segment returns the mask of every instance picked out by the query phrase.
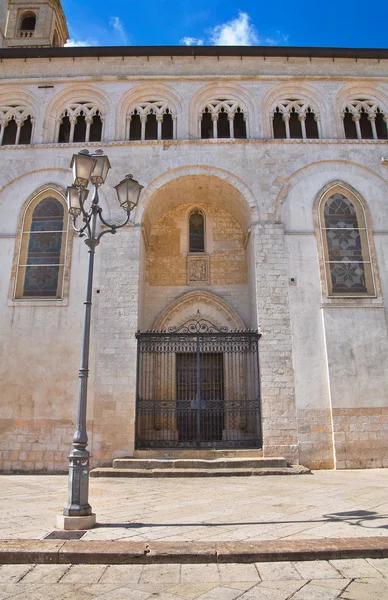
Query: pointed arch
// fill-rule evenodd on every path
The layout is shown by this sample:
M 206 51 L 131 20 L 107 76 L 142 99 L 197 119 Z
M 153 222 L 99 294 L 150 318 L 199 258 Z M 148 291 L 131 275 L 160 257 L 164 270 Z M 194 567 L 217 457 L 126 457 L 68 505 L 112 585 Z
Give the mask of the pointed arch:
M 323 94 L 319 89 L 302 82 L 295 83 L 281 83 L 275 85 L 267 91 L 263 98 L 261 106 L 261 113 L 263 116 L 263 137 L 266 139 L 273 137 L 273 116 L 278 106 L 281 115 L 294 110 L 303 115 L 307 114 L 309 108 L 313 113 L 318 123 L 319 137 L 326 137 L 325 124 L 329 114 L 329 108 L 326 100 Z
M 244 116 L 246 126 L 245 137 L 249 138 L 257 137 L 258 126 L 257 117 L 257 110 L 254 98 L 251 96 L 250 92 L 241 85 L 233 83 L 224 84 L 220 83 L 211 83 L 200 88 L 193 96 L 190 102 L 189 109 L 189 134 L 191 138 L 201 138 L 200 125 L 200 117 L 208 105 L 211 112 L 220 111 L 224 103 L 224 109 L 227 114 L 231 113 L 236 114 L 238 107 Z
M 377 85 L 366 84 L 359 82 L 344 85 L 337 93 L 334 99 L 334 110 L 337 129 L 341 138 L 358 139 L 387 139 L 388 135 L 388 94 Z
M 148 83 L 142 83 L 131 88 L 122 96 L 118 103 L 116 113 L 115 136 L 115 140 L 123 140 L 128 138 L 128 132 L 127 117 L 139 106 L 143 104 L 145 113 L 149 112 L 152 108 L 152 102 L 161 105 L 156 107 L 156 109 L 165 113 L 167 109 L 176 121 L 176 127 L 175 138 L 179 136 L 178 131 L 179 123 L 182 119 L 183 98 L 176 90 L 167 85 L 160 83 L 151 85 Z
M 90 85 L 79 86 L 73 85 L 62 90 L 55 95 L 50 102 L 47 108 L 45 118 L 45 129 L 44 142 L 51 143 L 58 140 L 60 122 L 65 115 L 64 114 L 67 108 L 70 112 L 67 117 L 73 116 L 77 118 L 78 113 L 83 109 L 87 114 L 83 115 L 92 118 L 98 113 L 103 123 L 106 116 L 112 110 L 110 98 L 96 86 Z M 103 139 L 103 130 L 102 135 L 101 142 Z
M 18 300 L 59 300 L 63 299 L 68 250 L 68 236 L 69 232 L 67 206 L 63 190 L 55 185 L 47 185 L 36 191 L 23 206 L 20 216 L 18 241 L 15 250 L 15 265 L 13 299 Z
M 370 219 L 365 201 L 351 186 L 341 181 L 334 181 L 324 187 L 317 196 L 314 203 L 314 213 L 321 265 L 321 271 L 324 294 L 328 297 L 375 297 L 377 293 L 376 276 L 377 266 L 372 259 L 375 254 L 371 238 Z
M 10 87 L 6 90 L 0 92 L 0 145 L 14 144 L 30 144 L 33 140 L 33 133 L 37 109 L 37 100 L 35 96 L 28 91 Z
M 182 324 L 190 318 L 195 316 L 199 311 L 201 315 L 209 319 L 209 321 L 221 327 L 226 327 L 230 330 L 240 330 L 245 329 L 245 325 L 240 316 L 221 298 L 212 293 L 205 291 L 192 291 L 184 294 L 174 301 L 161 312 L 154 322 L 153 329 L 166 331 L 168 327 Z

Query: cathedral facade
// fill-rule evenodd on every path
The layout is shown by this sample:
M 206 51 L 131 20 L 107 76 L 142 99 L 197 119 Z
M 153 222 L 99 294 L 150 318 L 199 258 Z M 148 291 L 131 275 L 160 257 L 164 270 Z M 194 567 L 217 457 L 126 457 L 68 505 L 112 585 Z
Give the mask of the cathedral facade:
M 93 295 L 87 423 L 92 466 L 109 465 L 114 457 L 132 456 L 141 449 L 168 454 L 183 449 L 188 457 L 200 451 L 251 449 L 266 457 L 279 456 L 312 468 L 360 468 L 388 466 L 388 50 L 306 48 L 220 47 L 114 47 L 63 48 L 69 34 L 59 0 L 11 0 L 0 7 L 0 468 L 6 472 L 65 472 L 75 424 L 87 252 L 84 240 L 74 233 L 66 202 L 66 188 L 73 182 L 69 165 L 74 152 L 103 150 L 113 167 L 99 193 L 105 219 L 121 220 L 114 186 L 129 172 L 145 187 L 128 225 L 113 236 L 105 234 L 97 248 Z

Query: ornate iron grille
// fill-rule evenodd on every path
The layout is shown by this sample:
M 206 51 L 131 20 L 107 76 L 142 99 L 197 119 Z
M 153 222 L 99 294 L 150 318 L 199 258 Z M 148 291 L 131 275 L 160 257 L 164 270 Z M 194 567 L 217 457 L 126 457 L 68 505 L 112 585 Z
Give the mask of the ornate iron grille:
M 153 331 L 137 334 L 138 346 L 137 379 L 136 448 L 256 448 L 261 446 L 260 394 L 258 348 L 259 333 L 252 331 L 229 331 L 224 327 L 219 327 L 198 315 L 179 327 L 171 328 L 167 331 Z

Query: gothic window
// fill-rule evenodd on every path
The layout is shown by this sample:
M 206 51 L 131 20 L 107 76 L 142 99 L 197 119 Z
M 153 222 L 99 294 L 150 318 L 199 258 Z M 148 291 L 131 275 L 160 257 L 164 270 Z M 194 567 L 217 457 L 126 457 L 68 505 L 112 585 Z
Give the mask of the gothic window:
M 203 212 L 198 209 L 194 209 L 189 216 L 189 252 L 205 252 L 205 221 Z
M 208 139 L 212 138 L 219 139 L 225 138 L 240 139 L 247 139 L 246 115 L 240 105 L 235 101 L 223 99 L 217 99 L 208 102 L 199 115 L 200 131 L 201 139 Z
M 30 144 L 32 135 L 34 120 L 28 108 L 16 105 L 14 106 L 0 106 L 0 145 L 7 145 Z
M 63 111 L 58 123 L 58 130 L 57 139 L 59 143 L 71 143 L 94 142 L 102 141 L 102 137 L 104 117 L 98 107 L 93 102 L 79 102 L 70 105 Z
M 388 139 L 388 115 L 385 115 L 383 110 L 376 102 L 363 98 L 359 98 L 349 102 L 343 111 L 342 115 L 344 126 L 345 139 Z
M 357 198 L 350 194 L 344 195 L 345 190 L 338 188 L 336 193 L 330 192 L 331 195 L 322 201 L 320 213 L 321 233 L 323 245 L 326 277 L 329 296 L 354 296 L 375 295 L 367 228 L 365 218 L 364 210 Z
M 17 272 L 15 299 L 31 299 L 35 298 L 52 299 L 58 299 L 62 297 L 67 237 L 67 214 L 64 202 L 58 199 L 54 193 L 50 194 L 31 202 L 25 213 L 23 221 L 22 235 Z
M 132 110 L 127 117 L 127 127 L 126 138 L 132 141 L 141 140 L 169 140 L 176 139 L 176 128 L 177 116 L 167 104 L 162 101 L 150 100 L 138 103 Z
M 320 120 L 319 113 L 306 101 L 299 99 L 292 98 L 279 101 L 278 102 L 272 113 L 273 135 L 275 139 L 317 139 L 321 137 L 320 128 Z

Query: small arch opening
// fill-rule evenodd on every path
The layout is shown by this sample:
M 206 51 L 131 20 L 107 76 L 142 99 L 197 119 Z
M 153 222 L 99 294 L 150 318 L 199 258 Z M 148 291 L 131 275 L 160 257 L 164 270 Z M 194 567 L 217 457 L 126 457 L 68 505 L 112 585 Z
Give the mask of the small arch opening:
M 246 123 L 243 112 L 238 106 L 237 110 L 234 115 L 234 137 L 237 139 L 246 139 L 247 137 Z
M 145 140 L 156 140 L 157 138 L 157 123 L 156 116 L 153 111 L 150 111 L 150 112 L 147 117 L 147 120 L 145 126 Z
M 31 116 L 28 116 L 23 122 L 20 132 L 19 141 L 20 144 L 30 144 L 31 140 L 32 132 L 32 123 Z
M 53 37 L 53 43 L 52 41 L 53 47 L 59 47 L 61 46 L 59 38 L 57 31 L 55 31 Z
M 373 134 L 371 122 L 368 117 L 368 113 L 362 108 L 361 107 L 360 125 L 361 135 L 362 139 L 373 139 Z
M 388 124 L 384 120 L 384 113 L 378 109 L 377 109 L 375 122 L 376 126 L 376 131 L 378 140 L 379 139 L 388 139 Z
M 69 143 L 70 139 L 70 132 L 71 128 L 69 116 L 65 115 L 62 119 L 62 123 L 60 124 L 58 140 L 59 143 Z
M 211 114 L 208 108 L 206 108 L 202 115 L 201 128 L 201 138 L 204 139 L 209 139 L 213 138 L 213 124 L 211 116 Z
M 78 142 L 84 142 L 86 139 L 86 133 L 87 127 L 85 115 L 81 113 L 77 118 L 77 121 L 75 125 L 74 130 L 73 142 L 77 143 Z
M 162 139 L 165 140 L 172 140 L 173 138 L 173 121 L 172 116 L 168 108 L 163 116 L 162 127 Z
M 302 132 L 301 123 L 299 119 L 299 115 L 295 109 L 294 106 L 291 110 L 289 119 L 290 137 L 290 138 L 297 139 L 301 139 L 302 137 Z
M 137 110 L 136 109 L 131 117 L 129 132 L 129 139 L 134 141 L 141 140 L 141 124 L 140 115 L 139 115 Z
M 353 119 L 353 115 L 347 107 L 344 112 L 344 120 L 343 118 L 344 126 L 345 138 L 348 139 L 357 139 L 357 131 L 355 123 Z
M 221 108 L 220 112 L 218 113 L 217 132 L 217 138 L 225 139 L 226 138 L 230 138 L 230 127 L 229 122 L 228 115 L 224 108 Z
M 96 142 L 101 141 L 102 137 L 102 129 L 103 125 L 102 120 L 100 115 L 97 110 L 97 115 L 93 116 L 93 120 L 90 127 L 89 141 L 92 142 Z
M 17 131 L 17 126 L 16 122 L 14 118 L 13 118 L 9 120 L 7 125 L 4 130 L 2 145 L 13 145 L 16 143 Z
M 306 112 L 305 124 L 306 130 L 306 138 L 311 139 L 319 139 L 318 126 L 316 119 L 315 118 L 315 113 L 310 109 L 312 108 L 308 108 Z
M 285 123 L 283 119 L 283 115 L 279 109 L 278 107 L 277 107 L 273 114 L 273 126 L 274 138 L 277 139 L 285 139 L 286 137 L 286 132 Z
M 34 31 L 36 26 L 36 15 L 32 13 L 31 14 L 25 15 L 22 19 L 20 25 L 20 31 Z

